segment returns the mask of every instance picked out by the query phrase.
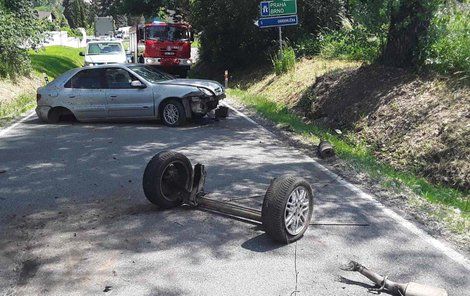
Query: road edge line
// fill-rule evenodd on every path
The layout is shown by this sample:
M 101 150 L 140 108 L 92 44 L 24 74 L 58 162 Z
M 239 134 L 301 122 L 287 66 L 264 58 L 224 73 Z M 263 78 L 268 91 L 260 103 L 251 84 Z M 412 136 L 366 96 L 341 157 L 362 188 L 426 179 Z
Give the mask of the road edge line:
M 462 254 L 443 242 L 433 237 L 423 230 L 419 228 L 411 222 L 401 216 L 391 209 L 386 206 L 371 195 L 365 192 L 354 184 L 350 183 L 315 160 L 301 151 L 298 151 L 305 156 L 319 169 L 331 177 L 335 179 L 341 184 L 359 195 L 360 197 L 371 201 L 388 216 L 394 220 L 406 229 L 419 237 L 451 259 L 462 266 L 470 272 L 470 260 L 468 259 Z M 223 104 L 240 116 L 251 123 L 267 131 L 272 135 L 278 136 L 264 127 L 226 102 L 223 102 Z
M 6 136 L 9 132 L 22 123 L 29 119 L 35 114 L 34 110 L 29 110 L 31 111 L 27 111 L 27 113 L 20 119 L 16 121 L 12 124 L 4 128 L 0 129 L 0 137 L 2 137 Z

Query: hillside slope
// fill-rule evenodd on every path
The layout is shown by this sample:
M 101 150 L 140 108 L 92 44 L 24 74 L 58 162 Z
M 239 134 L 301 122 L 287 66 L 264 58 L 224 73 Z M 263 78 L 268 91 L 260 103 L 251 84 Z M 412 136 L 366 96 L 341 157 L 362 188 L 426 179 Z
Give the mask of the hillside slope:
M 347 129 L 352 130 L 372 148 L 378 158 L 396 168 L 413 171 L 436 183 L 441 183 L 453 187 L 466 190 L 470 189 L 470 88 L 463 86 L 458 87 L 441 78 L 433 77 L 421 77 L 401 69 L 372 66 L 365 66 L 357 69 L 343 71 L 322 76 L 301 99 L 301 104 L 307 116 L 317 123 L 333 128 Z
M 294 71 L 280 76 L 262 70 L 239 75 L 238 87 L 254 95 L 262 96 L 271 101 L 299 115 L 316 126 L 342 130 L 352 142 L 366 145 L 378 159 L 396 169 L 412 172 L 435 183 L 466 191 L 470 189 L 470 88 L 437 76 L 419 76 L 403 69 L 391 68 L 343 61 L 314 58 L 300 60 Z

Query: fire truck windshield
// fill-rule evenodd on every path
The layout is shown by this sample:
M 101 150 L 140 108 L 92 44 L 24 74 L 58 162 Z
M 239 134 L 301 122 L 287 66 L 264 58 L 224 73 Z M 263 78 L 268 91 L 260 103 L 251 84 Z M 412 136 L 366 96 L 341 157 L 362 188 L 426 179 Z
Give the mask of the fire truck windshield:
M 146 28 L 146 39 L 152 40 L 163 41 L 188 41 L 190 37 L 189 30 L 178 27 L 172 26 L 152 26 Z

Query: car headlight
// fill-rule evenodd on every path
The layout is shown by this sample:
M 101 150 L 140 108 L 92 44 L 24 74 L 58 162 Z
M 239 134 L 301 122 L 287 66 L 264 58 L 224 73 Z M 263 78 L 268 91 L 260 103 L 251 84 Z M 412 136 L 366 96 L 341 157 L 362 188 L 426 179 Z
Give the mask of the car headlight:
M 214 94 L 209 90 L 205 88 L 197 88 L 207 96 L 213 96 Z

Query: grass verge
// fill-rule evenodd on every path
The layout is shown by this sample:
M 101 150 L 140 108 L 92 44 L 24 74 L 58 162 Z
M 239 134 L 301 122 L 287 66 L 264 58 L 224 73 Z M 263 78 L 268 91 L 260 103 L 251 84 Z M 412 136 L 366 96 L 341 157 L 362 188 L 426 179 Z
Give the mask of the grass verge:
M 31 78 L 25 78 L 35 82 L 31 82 L 28 89 L 22 89 L 22 93 L 8 99 L 0 100 L 0 127 L 10 122 L 15 118 L 34 107 L 35 103 L 35 95 L 34 97 L 35 88 L 40 86 L 38 82 L 42 81 L 42 73 L 44 73 L 48 76 L 53 79 L 70 69 L 82 66 L 83 64 L 83 57 L 78 56 L 81 49 L 61 46 L 52 46 L 38 51 L 39 52 L 30 51 L 29 54 L 33 71 L 31 74 Z M 14 84 L 16 82 L 4 81 L 12 88 L 22 88 L 24 85 Z M 34 76 L 40 76 L 41 79 L 35 79 Z
M 397 171 L 392 167 L 377 160 L 370 149 L 363 143 L 358 142 L 355 138 L 353 134 L 338 135 L 326 129 L 321 128 L 317 126 L 303 122 L 300 117 L 290 112 L 288 106 L 281 102 L 272 101 L 263 95 L 258 95 L 242 89 L 232 89 L 228 91 L 229 95 L 239 100 L 245 105 L 254 109 L 260 114 L 271 121 L 278 124 L 288 124 L 296 134 L 300 135 L 305 139 L 314 143 L 318 143 L 320 139 L 330 141 L 333 145 L 338 156 L 351 164 L 354 168 L 365 172 L 373 178 L 381 180 L 382 184 L 387 187 L 392 187 L 407 186 L 415 193 L 425 198 L 431 202 L 447 205 L 457 208 L 461 211 L 461 215 L 465 220 L 470 220 L 469 192 L 464 192 L 451 188 L 432 184 L 422 178 L 417 176 L 410 172 Z
M 79 54 L 82 49 L 62 46 L 51 46 L 40 50 L 37 52 L 31 51 L 29 55 L 30 55 L 31 63 L 34 71 L 38 73 L 46 73 L 50 77 L 55 78 L 70 69 L 83 66 L 83 57 L 79 56 Z
M 23 94 L 15 99 L 8 103 L 0 103 L 0 127 L 8 123 L 16 117 L 31 109 L 35 106 L 35 99 L 33 95 Z

